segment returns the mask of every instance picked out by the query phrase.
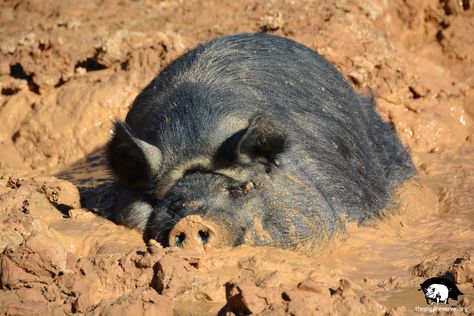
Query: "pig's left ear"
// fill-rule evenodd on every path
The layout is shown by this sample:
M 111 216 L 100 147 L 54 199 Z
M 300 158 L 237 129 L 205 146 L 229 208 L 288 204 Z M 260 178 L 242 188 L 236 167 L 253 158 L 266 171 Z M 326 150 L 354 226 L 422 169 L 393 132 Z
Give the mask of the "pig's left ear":
M 162 164 L 162 154 L 159 148 L 136 137 L 125 122 L 116 121 L 115 126 L 114 135 L 110 141 L 107 148 L 107 154 L 109 165 L 113 171 L 118 177 L 121 182 L 128 186 L 135 187 L 146 185 L 152 181 L 159 172 Z
M 286 146 L 286 142 L 285 138 L 282 134 L 275 131 L 258 116 L 257 116 L 250 120 L 248 127 L 238 132 L 228 139 L 223 143 L 216 158 L 221 163 L 227 160 L 227 163 L 244 163 L 250 161 L 260 161 L 266 163 L 278 164 L 278 155 L 285 151 Z

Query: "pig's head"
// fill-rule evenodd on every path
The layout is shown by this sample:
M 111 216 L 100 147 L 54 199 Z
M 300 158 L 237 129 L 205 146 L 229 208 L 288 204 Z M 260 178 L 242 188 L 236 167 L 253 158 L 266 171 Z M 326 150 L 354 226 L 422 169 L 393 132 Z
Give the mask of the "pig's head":
M 125 123 L 117 123 L 114 137 L 109 145 L 109 162 L 115 173 L 124 184 L 131 186 L 142 186 L 144 191 L 155 190 L 156 202 L 152 211 L 142 215 L 147 220 L 141 226 L 144 230 L 144 239 L 154 239 L 166 246 L 200 249 L 216 248 L 246 244 L 263 246 L 267 245 L 285 248 L 313 247 L 319 236 L 324 239 L 328 236 L 327 220 L 321 220 L 321 213 L 314 204 L 323 200 L 285 169 L 281 161 L 288 146 L 287 141 L 283 135 L 272 131 L 258 117 L 249 122 L 247 127 L 234 133 L 214 147 L 212 158 L 207 164 L 187 165 L 186 169 L 176 175 L 176 168 L 168 168 L 164 162 L 167 158 L 158 147 L 135 137 Z M 133 218 L 141 217 L 134 213 Z M 175 174 L 170 177 L 171 169 Z M 313 195 L 314 199 L 307 199 Z

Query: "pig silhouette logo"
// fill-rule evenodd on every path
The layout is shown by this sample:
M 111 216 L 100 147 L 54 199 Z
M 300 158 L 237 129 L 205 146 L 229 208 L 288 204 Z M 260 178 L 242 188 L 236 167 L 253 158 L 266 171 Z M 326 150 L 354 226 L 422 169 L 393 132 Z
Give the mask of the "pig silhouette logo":
M 440 303 L 444 304 L 448 304 L 449 298 L 457 300 L 459 295 L 464 295 L 451 280 L 439 277 L 435 277 L 427 280 L 420 284 L 421 289 L 424 293 L 427 304 L 434 303 L 438 304 Z

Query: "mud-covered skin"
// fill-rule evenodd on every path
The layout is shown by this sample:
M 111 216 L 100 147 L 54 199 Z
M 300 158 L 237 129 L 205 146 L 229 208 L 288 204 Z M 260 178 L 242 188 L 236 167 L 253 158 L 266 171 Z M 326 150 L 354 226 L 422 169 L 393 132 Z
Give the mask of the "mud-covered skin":
M 155 198 L 145 199 L 135 192 L 121 203 L 125 211 L 118 216 L 120 222 L 144 230 L 146 239 L 154 238 L 165 245 L 181 242 L 177 236 L 168 236 L 175 224 L 188 215 L 198 215 L 213 228 L 213 234 L 203 242 L 219 246 L 245 243 L 295 249 L 311 249 L 329 239 L 342 227 L 340 218 L 346 214 L 349 219 L 361 221 L 374 217 L 389 201 L 389 191 L 413 176 L 415 171 L 409 156 L 391 129 L 375 112 L 373 103 L 355 93 L 337 70 L 317 53 L 288 39 L 262 34 L 239 34 L 220 37 L 185 54 L 163 70 L 137 97 L 125 121 L 116 123 L 115 134 L 108 147 L 109 164 L 121 183 L 132 190 Z

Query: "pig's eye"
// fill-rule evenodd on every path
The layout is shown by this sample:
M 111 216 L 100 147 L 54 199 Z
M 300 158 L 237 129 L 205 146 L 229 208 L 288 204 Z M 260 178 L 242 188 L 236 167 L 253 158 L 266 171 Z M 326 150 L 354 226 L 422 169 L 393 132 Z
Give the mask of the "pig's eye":
M 246 192 L 239 187 L 230 187 L 232 188 L 228 188 L 228 190 L 233 197 L 235 198 L 243 196 L 247 194 Z
M 249 181 L 246 182 L 238 186 L 235 186 L 227 188 L 227 189 L 231 195 L 235 198 L 241 197 L 246 195 L 250 192 L 253 191 L 254 187 L 255 187 L 253 182 Z

